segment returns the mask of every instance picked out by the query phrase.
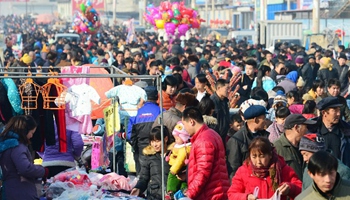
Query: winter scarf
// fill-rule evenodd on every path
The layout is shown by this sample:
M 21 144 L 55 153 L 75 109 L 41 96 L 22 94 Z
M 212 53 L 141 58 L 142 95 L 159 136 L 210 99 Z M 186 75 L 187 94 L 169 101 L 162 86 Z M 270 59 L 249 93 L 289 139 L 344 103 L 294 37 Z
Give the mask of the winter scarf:
M 279 161 L 278 156 L 275 149 L 273 149 L 272 153 L 272 157 L 270 161 L 270 165 L 267 167 L 261 167 L 259 168 L 257 167 L 249 160 L 250 165 L 252 169 L 254 175 L 260 178 L 264 178 L 268 176 L 269 175 L 272 181 L 273 190 L 275 191 L 277 190 L 281 180 L 281 175 L 282 167 L 280 162 Z

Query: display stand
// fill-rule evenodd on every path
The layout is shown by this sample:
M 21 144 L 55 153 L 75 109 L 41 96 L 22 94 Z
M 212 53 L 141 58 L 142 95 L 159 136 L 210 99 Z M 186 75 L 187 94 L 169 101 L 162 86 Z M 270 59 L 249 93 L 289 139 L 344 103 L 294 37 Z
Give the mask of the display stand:
M 27 72 L 6 72 L 2 69 L 0 72 L 0 79 L 7 78 L 18 79 L 23 78 L 27 79 L 28 78 L 34 79 L 63 78 L 112 78 L 114 86 L 115 84 L 115 78 L 135 78 L 135 76 L 126 74 L 116 67 L 112 66 L 108 67 L 100 66 L 90 66 L 90 68 L 110 68 L 111 74 L 56 74 L 52 75 L 52 73 L 41 73 L 43 72 L 35 73 L 35 72 L 28 76 Z M 161 89 L 161 75 L 138 75 L 137 78 L 142 80 L 149 79 L 157 79 L 157 88 L 160 98 L 160 114 L 159 123 L 161 126 L 161 131 L 162 145 L 161 152 L 163 156 L 165 154 L 164 149 L 164 135 L 163 130 L 164 132 L 163 115 L 163 101 Z M 165 193 L 164 168 L 164 159 L 161 159 L 162 187 L 162 199 L 164 200 Z M 114 137 L 115 131 L 113 137 L 113 166 L 115 170 L 115 158 Z M 29 69 L 26 67 L 16 67 L 16 69 Z M 115 98 L 113 98 L 111 103 L 115 103 Z M 51 67 L 42 67 L 43 69 L 48 68 L 53 68 Z M 115 125 L 113 122 L 113 128 Z M 116 114 L 116 112 L 113 113 Z

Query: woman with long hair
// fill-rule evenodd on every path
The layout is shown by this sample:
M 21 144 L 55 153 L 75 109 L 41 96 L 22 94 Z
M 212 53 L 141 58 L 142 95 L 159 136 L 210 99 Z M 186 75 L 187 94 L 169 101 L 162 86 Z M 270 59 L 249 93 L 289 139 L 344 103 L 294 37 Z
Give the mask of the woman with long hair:
M 0 135 L 0 164 L 3 176 L 3 191 L 2 195 L 3 199 L 12 200 L 22 199 L 25 200 L 34 200 L 38 199 L 35 183 L 37 179 L 47 177 L 49 172 L 48 169 L 38 165 L 34 165 L 32 157 L 28 147 L 31 138 L 36 130 L 37 125 L 33 117 L 26 115 L 22 115 L 11 118 Z
M 229 200 L 254 200 L 264 198 L 271 198 L 278 189 L 281 195 L 281 199 L 284 200 L 288 197 L 293 200 L 301 191 L 302 182 L 298 179 L 297 175 L 292 168 L 287 165 L 283 158 L 278 155 L 277 154 L 273 146 L 267 138 L 261 137 L 256 137 L 251 143 L 248 150 L 249 156 L 242 166 L 237 171 L 232 180 L 232 184 L 228 191 Z
M 267 66 L 263 65 L 262 65 L 258 71 L 257 76 L 254 81 L 252 85 L 252 89 L 256 87 L 262 88 L 267 92 L 268 92 L 273 89 L 276 85 L 275 81 L 271 78 L 270 77 L 271 68 Z

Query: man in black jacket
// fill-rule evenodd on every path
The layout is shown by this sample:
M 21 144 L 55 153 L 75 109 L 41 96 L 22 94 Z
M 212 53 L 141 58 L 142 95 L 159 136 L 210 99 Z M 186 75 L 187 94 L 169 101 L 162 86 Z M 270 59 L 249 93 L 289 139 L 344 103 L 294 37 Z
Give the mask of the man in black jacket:
M 246 121 L 245 125 L 237 132 L 229 138 L 226 144 L 226 151 L 228 172 L 231 178 L 234 176 L 237 170 L 243 163 L 249 155 L 248 148 L 251 142 L 255 137 L 262 136 L 268 138 L 269 134 L 265 129 L 264 131 L 266 116 L 267 112 L 265 107 L 260 105 L 252 105 L 244 111 L 243 115 Z
M 218 79 L 215 86 L 216 90 L 214 94 L 210 97 L 213 101 L 215 105 L 215 112 L 213 116 L 217 119 L 219 128 L 219 133 L 223 140 L 224 142 L 229 129 L 230 119 L 229 109 L 228 102 L 228 95 L 229 85 L 227 81 L 223 79 Z
M 343 97 L 348 91 L 348 84 L 349 82 L 348 77 L 347 75 L 349 70 L 349 66 L 347 64 L 346 66 L 347 59 L 346 55 L 344 53 L 340 53 L 339 57 L 338 58 L 338 62 L 340 67 L 339 70 L 340 70 L 338 74 L 339 74 L 339 80 L 341 85 L 340 89 L 340 93 Z

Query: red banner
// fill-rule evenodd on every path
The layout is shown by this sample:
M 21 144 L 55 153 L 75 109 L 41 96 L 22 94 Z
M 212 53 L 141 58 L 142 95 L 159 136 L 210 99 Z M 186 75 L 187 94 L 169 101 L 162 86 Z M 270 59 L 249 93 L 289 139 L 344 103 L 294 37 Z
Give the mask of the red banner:
M 105 4 L 104 0 L 90 0 L 92 4 L 92 6 L 95 10 L 100 11 L 105 9 Z M 72 0 L 72 13 L 73 15 L 75 11 L 80 11 L 80 4 L 83 3 L 85 4 L 86 2 L 86 0 Z

